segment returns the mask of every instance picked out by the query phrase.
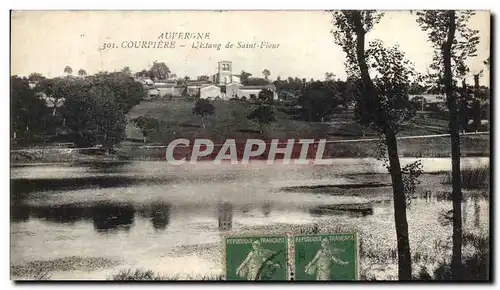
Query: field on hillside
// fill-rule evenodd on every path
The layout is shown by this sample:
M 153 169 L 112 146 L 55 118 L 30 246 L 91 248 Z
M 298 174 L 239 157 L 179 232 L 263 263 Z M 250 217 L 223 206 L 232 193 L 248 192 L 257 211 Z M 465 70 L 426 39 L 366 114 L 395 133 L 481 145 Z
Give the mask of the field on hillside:
M 174 101 L 161 101 L 143 102 L 131 110 L 127 116 L 130 120 L 139 116 L 147 116 L 157 118 L 160 122 L 159 131 L 150 133 L 147 145 L 165 145 L 175 139 L 182 138 L 190 139 L 199 138 L 206 138 L 218 143 L 223 143 L 226 139 L 233 138 L 239 140 L 254 138 L 266 139 L 277 138 L 283 140 L 291 138 L 309 138 L 335 140 L 345 140 L 378 137 L 373 131 L 365 130 L 355 122 L 352 110 L 335 113 L 329 122 L 319 123 L 296 120 L 279 108 L 275 109 L 277 121 L 264 128 L 264 132 L 260 135 L 258 123 L 248 120 L 247 116 L 257 104 L 241 101 L 212 101 L 215 108 L 215 114 L 209 117 L 207 129 L 202 128 L 200 116 L 193 115 L 192 110 L 194 106 L 194 101 L 176 100 Z M 451 149 L 449 136 L 423 139 L 404 139 L 398 141 L 400 156 L 413 157 L 451 157 Z M 416 136 L 434 134 L 444 134 L 448 132 L 446 119 L 417 115 L 399 134 L 399 136 Z M 329 144 L 326 149 L 328 157 L 377 157 L 377 142 L 373 141 L 366 142 L 340 143 Z M 122 151 L 135 151 L 129 154 L 139 158 L 149 158 L 156 159 L 156 155 L 163 159 L 164 155 L 163 149 L 153 150 L 144 150 L 136 147 L 142 144 L 143 136 L 140 130 L 131 123 L 126 128 L 127 140 L 121 146 Z M 489 156 L 489 135 L 461 136 L 462 156 Z
M 159 101 L 143 102 L 131 110 L 127 115 L 130 120 L 139 116 L 148 116 L 156 118 L 162 122 L 161 130 L 151 135 L 152 142 L 163 142 L 173 139 L 178 138 L 180 134 L 184 136 L 206 136 L 216 140 L 224 140 L 228 138 L 262 137 L 259 133 L 259 128 L 257 123 L 248 119 L 247 116 L 257 105 L 252 103 L 243 101 L 212 101 L 216 109 L 215 114 L 209 117 L 209 125 L 205 130 L 201 126 L 201 117 L 191 114 L 195 102 L 182 100 Z M 372 130 L 365 130 L 355 122 L 352 110 L 333 113 L 330 121 L 324 123 L 295 120 L 292 116 L 284 112 L 283 107 L 275 106 L 276 121 L 265 130 L 264 135 L 273 138 L 291 138 L 295 137 L 304 138 L 314 137 L 319 138 L 331 137 L 333 139 L 346 139 L 376 136 Z M 400 134 L 402 136 L 434 134 L 440 134 L 447 133 L 448 120 L 417 115 L 409 125 L 405 126 Z M 135 128 L 128 128 L 127 137 L 134 139 L 142 139 L 142 134 Z

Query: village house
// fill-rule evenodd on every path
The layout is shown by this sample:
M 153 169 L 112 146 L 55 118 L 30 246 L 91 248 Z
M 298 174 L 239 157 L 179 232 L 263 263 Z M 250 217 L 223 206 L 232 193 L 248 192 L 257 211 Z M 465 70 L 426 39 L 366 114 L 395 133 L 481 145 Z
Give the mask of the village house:
M 421 104 L 421 108 L 419 108 L 423 111 L 424 110 L 426 106 L 433 105 L 437 107 L 441 110 L 443 111 L 447 111 L 448 109 L 446 105 L 446 97 L 445 95 L 433 94 L 423 94 L 419 95 L 409 95 L 409 100 L 420 100 Z
M 235 98 L 239 99 L 244 98 L 249 99 L 253 97 L 257 98 L 260 92 L 265 89 L 270 89 L 273 93 L 273 99 L 277 101 L 278 97 L 276 91 L 276 87 L 272 84 L 248 86 L 241 84 L 240 76 L 232 73 L 232 62 L 228 61 L 220 61 L 218 64 L 218 72 L 212 76 L 212 84 L 206 84 L 198 86 L 200 99 L 212 99 L 219 98 L 223 100 L 227 100 Z
M 259 94 L 262 90 L 267 89 L 272 91 L 274 100 L 278 100 L 278 95 L 276 91 L 276 87 L 272 83 L 261 85 L 245 85 L 240 82 L 240 75 L 232 74 L 232 62 L 228 61 L 220 61 L 218 64 L 218 70 L 216 74 L 202 79 L 192 80 L 187 80 L 181 84 L 174 79 L 154 81 L 147 77 L 139 77 L 135 80 L 141 83 L 147 92 L 147 99 L 164 99 L 180 97 L 185 93 L 190 96 L 199 97 L 202 99 L 218 99 L 227 100 L 237 98 L 239 99 L 244 98 L 248 99 L 257 98 Z

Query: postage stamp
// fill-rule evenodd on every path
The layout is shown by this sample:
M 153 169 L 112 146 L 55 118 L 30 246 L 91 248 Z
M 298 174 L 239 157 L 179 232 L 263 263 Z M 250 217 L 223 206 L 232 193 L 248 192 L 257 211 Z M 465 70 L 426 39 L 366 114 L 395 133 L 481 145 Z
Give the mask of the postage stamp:
M 356 234 L 351 234 L 344 233 L 340 234 L 323 234 L 303 236 L 296 236 L 293 238 L 294 248 L 294 280 L 357 280 L 359 264 L 358 255 L 358 239 Z
M 226 280 L 287 280 L 287 238 L 284 236 L 255 236 L 251 237 L 226 237 L 225 242 L 225 266 Z

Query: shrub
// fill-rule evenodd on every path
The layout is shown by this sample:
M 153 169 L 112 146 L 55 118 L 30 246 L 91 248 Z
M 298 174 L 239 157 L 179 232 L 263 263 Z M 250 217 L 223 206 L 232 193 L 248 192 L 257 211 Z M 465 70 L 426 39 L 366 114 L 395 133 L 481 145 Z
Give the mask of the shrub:
M 486 188 L 489 186 L 490 170 L 489 166 L 485 166 L 472 169 L 461 169 L 461 183 L 463 188 L 474 189 Z M 445 183 L 452 184 L 452 179 L 451 174 L 448 174 L 446 178 Z
M 202 276 L 190 276 L 182 277 L 178 275 L 172 276 L 167 276 L 161 275 L 150 270 L 142 270 L 138 269 L 134 270 L 129 269 L 127 270 L 122 270 L 118 273 L 112 276 L 110 280 L 129 281 L 150 281 L 157 280 L 155 281 L 166 280 L 223 280 L 223 276 L 219 275 L 209 276 L 208 275 Z

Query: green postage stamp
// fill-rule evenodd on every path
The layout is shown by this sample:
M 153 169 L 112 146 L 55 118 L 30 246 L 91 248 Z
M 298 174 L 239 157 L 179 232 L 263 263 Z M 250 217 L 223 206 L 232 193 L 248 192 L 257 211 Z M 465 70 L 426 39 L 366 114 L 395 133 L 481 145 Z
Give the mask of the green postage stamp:
M 358 238 L 356 234 L 317 234 L 319 235 L 297 236 L 293 237 L 294 257 L 294 280 L 358 280 Z
M 226 280 L 287 280 L 288 273 L 287 264 L 287 236 L 260 236 L 258 237 L 226 237 L 225 242 L 225 260 Z

